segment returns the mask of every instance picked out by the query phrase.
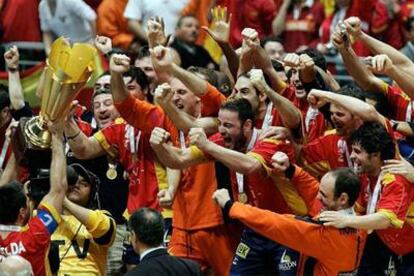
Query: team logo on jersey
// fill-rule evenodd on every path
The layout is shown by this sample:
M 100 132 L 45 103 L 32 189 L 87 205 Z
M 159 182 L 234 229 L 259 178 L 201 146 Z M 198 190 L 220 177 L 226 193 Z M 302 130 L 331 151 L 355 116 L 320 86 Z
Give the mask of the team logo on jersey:
M 250 247 L 245 244 L 241 242 L 238 246 L 236 251 L 236 255 L 244 259 L 246 259 L 247 256 L 250 250 Z
M 280 262 L 278 266 L 280 272 L 281 271 L 289 271 L 297 267 L 297 263 L 294 259 L 293 261 L 289 255 L 288 256 L 287 250 L 284 250 L 284 251 L 280 260 Z

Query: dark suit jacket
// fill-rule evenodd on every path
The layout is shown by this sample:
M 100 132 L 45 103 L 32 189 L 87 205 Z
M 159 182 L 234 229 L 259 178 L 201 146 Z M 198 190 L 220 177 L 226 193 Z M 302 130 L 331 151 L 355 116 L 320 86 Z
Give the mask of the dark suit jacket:
M 142 275 L 166 275 L 170 276 L 187 275 L 201 276 L 202 275 L 199 264 L 193 261 L 176 257 L 169 255 L 166 249 L 158 249 L 154 251 L 147 254 L 135 268 L 128 272 L 125 276 Z

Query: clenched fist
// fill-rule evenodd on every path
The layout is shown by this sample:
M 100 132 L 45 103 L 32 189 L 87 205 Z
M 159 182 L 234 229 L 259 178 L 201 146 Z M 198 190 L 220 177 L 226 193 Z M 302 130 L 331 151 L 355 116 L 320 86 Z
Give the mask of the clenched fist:
M 216 190 L 213 194 L 212 198 L 218 203 L 221 208 L 223 208 L 227 202 L 231 200 L 228 190 L 223 188 L 223 189 Z
M 17 46 L 13 46 L 4 54 L 4 58 L 8 69 L 11 70 L 17 70 L 19 65 L 19 52 Z
M 121 54 L 115 54 L 111 56 L 110 63 L 110 71 L 113 72 L 122 74 L 128 71 L 130 67 L 130 59 L 128 56 Z
M 279 172 L 284 172 L 289 168 L 290 164 L 289 158 L 287 154 L 283 152 L 278 151 L 272 156 L 271 161 L 273 163 L 271 163 L 274 169 Z
M 166 143 L 169 139 L 171 134 L 164 129 L 157 127 L 155 128 L 154 128 L 151 134 L 150 141 L 151 146 L 154 148 L 159 147 Z

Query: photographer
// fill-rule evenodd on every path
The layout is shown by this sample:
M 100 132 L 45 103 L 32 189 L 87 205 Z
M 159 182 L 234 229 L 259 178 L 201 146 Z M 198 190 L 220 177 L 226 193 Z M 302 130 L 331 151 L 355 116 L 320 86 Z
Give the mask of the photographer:
M 116 226 L 114 220 L 107 211 L 100 210 L 99 189 L 99 180 L 95 175 L 79 164 L 71 164 L 68 169 L 68 191 L 63 201 L 64 210 L 62 217 L 63 223 L 59 225 L 52 237 L 52 242 L 59 247 L 60 263 L 59 273 L 63 275 L 88 274 L 101 275 L 105 275 L 108 250 L 114 241 Z
M 60 122 L 49 126 L 52 136 L 52 159 L 50 171 L 50 190 L 43 198 L 38 206 L 36 216 L 30 219 L 30 211 L 28 207 L 28 200 L 22 184 L 16 181 L 12 181 L 0 187 L 0 253 L 8 255 L 19 255 L 25 258 L 31 263 L 35 275 L 45 275 L 50 270 L 49 265 L 45 263 L 46 257 L 50 243 L 50 237 L 57 227 L 61 220 L 60 214 L 62 211 L 64 197 L 67 188 L 66 169 L 66 162 L 63 149 L 63 124 Z M 27 227 L 21 228 L 27 224 Z

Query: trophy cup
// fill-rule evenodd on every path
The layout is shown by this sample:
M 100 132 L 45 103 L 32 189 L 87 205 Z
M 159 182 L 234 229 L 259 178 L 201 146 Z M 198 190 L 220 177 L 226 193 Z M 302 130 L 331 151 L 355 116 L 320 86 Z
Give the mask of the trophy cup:
M 47 129 L 47 121 L 51 122 L 62 119 L 68 115 L 72 102 L 78 94 L 80 89 L 84 86 L 90 77 L 93 71 L 94 57 L 96 54 L 96 50 L 92 45 L 81 43 L 77 43 L 72 47 L 65 38 L 61 37 L 52 44 L 50 55 L 48 58 L 37 89 L 37 94 L 42 95 L 41 100 L 41 106 L 39 116 L 31 118 L 22 118 L 19 128 L 15 131 L 13 149 L 16 157 L 16 161 L 20 164 L 25 164 L 30 159 L 42 159 L 38 152 L 46 149 L 50 151 L 51 139 L 51 134 Z M 26 162 L 20 162 L 25 159 Z

